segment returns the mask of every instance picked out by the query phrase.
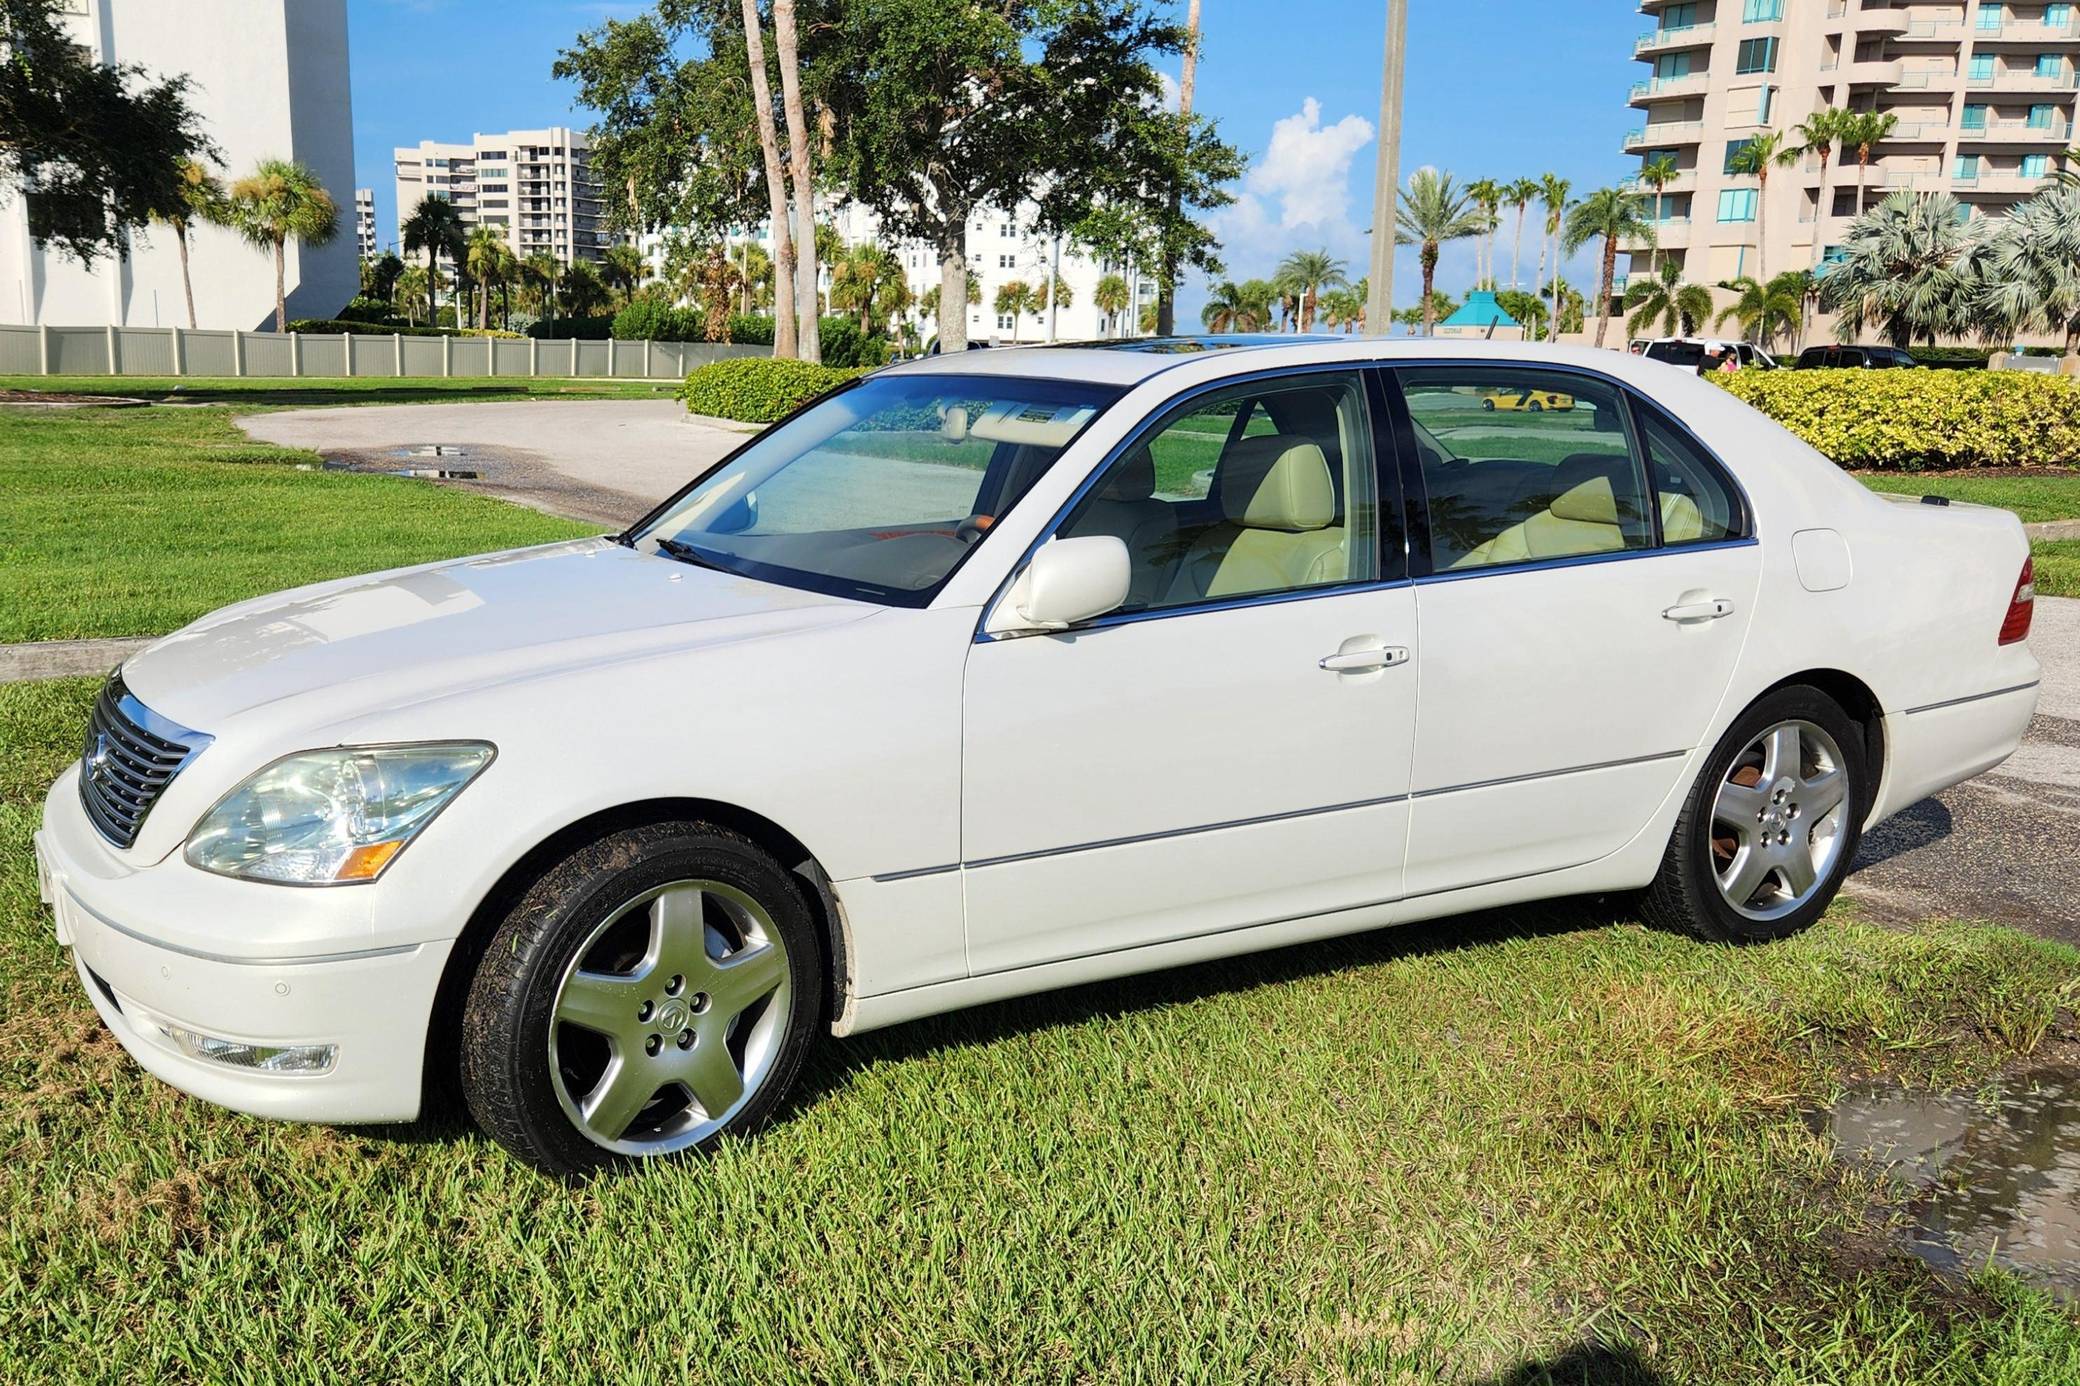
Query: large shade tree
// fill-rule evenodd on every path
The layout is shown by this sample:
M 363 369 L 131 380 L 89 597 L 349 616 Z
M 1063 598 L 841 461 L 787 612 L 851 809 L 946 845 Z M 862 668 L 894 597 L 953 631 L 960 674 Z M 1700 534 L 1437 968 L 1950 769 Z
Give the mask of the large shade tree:
M 253 244 L 271 251 L 274 266 L 276 332 L 287 329 L 285 266 L 287 244 L 292 241 L 309 247 L 327 244 L 339 233 L 338 205 L 313 170 L 294 160 L 265 159 L 248 175 L 236 181 L 229 190 L 230 223 Z
M 2061 336 L 2068 357 L 2080 355 L 2080 186 L 2058 183 L 2017 207 L 1974 249 L 1978 295 L 1974 315 L 1984 336 L 2007 340 L 2023 331 L 2039 331 Z
M 1836 330 L 1844 341 L 1871 330 L 1901 349 L 1918 339 L 1931 345 L 1939 338 L 1969 331 L 1982 321 L 1976 252 L 1981 220 L 1964 220 L 1959 202 L 1949 194 L 1901 192 L 1887 196 L 1845 233 L 1840 256 L 1818 280 L 1819 307 L 1836 315 Z
M 1279 266 L 1273 281 L 1280 289 L 1296 298 L 1298 305 L 1298 331 L 1305 333 L 1312 330 L 1320 295 L 1325 290 L 1338 290 L 1349 285 L 1347 262 L 1332 256 L 1325 248 L 1311 251 L 1302 250 L 1289 253 Z
M 1657 236 L 1642 195 L 1617 188 L 1596 189 L 1568 211 L 1563 229 L 1562 248 L 1570 256 L 1593 240 L 1601 240 L 1600 277 L 1596 303 L 1598 308 L 1595 346 L 1603 347 L 1608 325 L 1608 307 L 1613 291 L 1616 255 L 1622 241 L 1640 241 L 1652 246 Z
M 1447 173 L 1428 166 L 1416 170 L 1399 196 L 1395 228 L 1396 244 L 1418 246 L 1423 295 L 1419 301 L 1421 330 L 1425 336 L 1432 334 L 1437 320 L 1436 271 L 1443 244 L 1477 233 L 1485 223 L 1485 215 Z
M 180 216 L 187 206 L 184 162 L 208 159 L 216 153 L 189 101 L 189 83 L 184 76 L 156 77 L 134 64 L 102 64 L 68 35 L 58 18 L 59 0 L 0 0 L 0 202 L 10 194 L 27 196 L 27 224 L 31 238 L 85 262 L 122 248 L 124 234 L 155 216 Z
M 438 323 L 437 294 L 440 286 L 439 260 L 443 255 L 459 263 L 466 252 L 466 238 L 463 223 L 452 203 L 442 197 L 426 197 L 402 221 L 400 233 L 407 255 L 424 252 L 426 256 L 425 291 L 427 295 L 428 324 Z

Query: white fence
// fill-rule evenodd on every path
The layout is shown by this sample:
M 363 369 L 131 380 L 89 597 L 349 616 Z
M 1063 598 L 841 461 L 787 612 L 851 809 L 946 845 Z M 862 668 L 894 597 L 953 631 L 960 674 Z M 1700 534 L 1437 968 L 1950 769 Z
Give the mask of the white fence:
M 731 344 L 559 339 L 511 339 L 473 336 L 333 335 L 169 328 L 0 325 L 0 375 L 200 376 L 205 377 L 524 377 L 678 379 L 697 366 L 728 357 L 770 355 L 771 347 Z

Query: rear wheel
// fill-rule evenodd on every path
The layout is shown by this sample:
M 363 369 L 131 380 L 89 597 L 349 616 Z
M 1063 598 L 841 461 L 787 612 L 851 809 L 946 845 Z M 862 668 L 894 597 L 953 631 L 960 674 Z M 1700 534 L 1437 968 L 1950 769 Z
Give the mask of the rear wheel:
M 1680 814 L 1659 874 L 1646 893 L 1644 907 L 1651 921 L 1715 941 L 1758 941 L 1784 937 L 1808 927 L 1831 903 L 1853 859 L 1869 800 L 1861 730 L 1832 699 L 1812 688 L 1792 687 L 1768 695 L 1736 720 L 1708 759 Z
M 807 904 L 796 879 L 752 842 L 709 825 L 677 822 L 625 830 L 580 849 L 545 875 L 500 925 L 473 980 L 464 1011 L 463 1086 L 472 1113 L 485 1130 L 515 1154 L 553 1173 L 574 1176 L 612 1162 L 707 1148 L 726 1133 L 749 1131 L 767 1119 L 798 1070 L 820 1018 L 822 957 Z

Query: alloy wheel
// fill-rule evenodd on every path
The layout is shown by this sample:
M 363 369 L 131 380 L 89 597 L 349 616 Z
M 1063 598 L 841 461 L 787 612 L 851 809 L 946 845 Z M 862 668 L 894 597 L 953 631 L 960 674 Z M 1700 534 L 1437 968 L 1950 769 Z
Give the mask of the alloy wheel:
M 1790 720 L 1768 727 L 1736 755 L 1725 769 L 1713 801 L 1710 852 L 1714 876 L 1723 898 L 1739 915 L 1767 922 L 1788 915 L 1814 898 L 1831 876 L 1846 840 L 1847 815 L 1852 811 L 1849 777 L 1842 751 L 1829 733 L 1809 720 Z

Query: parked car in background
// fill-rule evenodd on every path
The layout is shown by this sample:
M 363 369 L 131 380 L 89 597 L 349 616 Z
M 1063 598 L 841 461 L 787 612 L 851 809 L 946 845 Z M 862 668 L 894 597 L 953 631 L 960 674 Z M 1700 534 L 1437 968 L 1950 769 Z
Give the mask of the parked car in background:
M 1740 368 L 1775 369 L 1780 364 L 1771 354 L 1753 343 L 1691 337 L 1671 337 L 1649 340 L 1639 354 L 1651 359 L 1683 367 L 1695 371 L 1702 365 L 1707 353 L 1732 349 Z
M 479 1125 L 519 1157 L 561 1174 L 706 1147 L 771 1117 L 815 1043 L 986 1001 L 1396 924 L 1575 893 L 1639 891 L 1645 917 L 1711 941 L 1765 942 L 1803 930 L 1828 907 L 1867 827 L 2008 757 L 2036 706 L 2028 542 L 2009 511 L 1882 499 L 1723 389 L 1621 353 L 1494 342 L 1228 336 L 943 354 L 858 378 L 761 433 L 623 533 L 323 583 L 225 608 L 133 654 L 109 680 L 35 835 L 39 886 L 87 998 L 136 1062 L 180 1089 L 248 1113 L 334 1123 L 412 1119 L 429 1075 L 457 1083 Z M 1569 401 L 1567 411 L 1483 410 L 1494 398 Z
M 1801 352 L 1795 363 L 1796 369 L 1828 369 L 1851 368 L 1874 369 L 1901 368 L 1920 368 L 1921 364 L 1906 351 L 1890 346 L 1828 345 L 1811 346 Z
M 1574 408 L 1574 399 L 1562 391 L 1534 389 L 1505 389 L 1490 392 L 1482 397 L 1481 406 L 1484 411 L 1522 411 L 1536 413 L 1551 410 L 1564 412 Z

